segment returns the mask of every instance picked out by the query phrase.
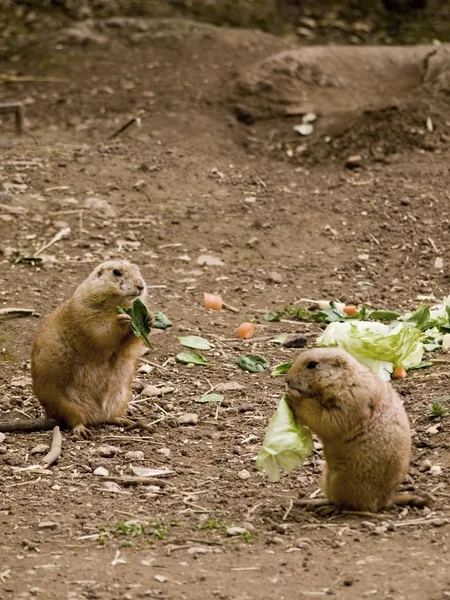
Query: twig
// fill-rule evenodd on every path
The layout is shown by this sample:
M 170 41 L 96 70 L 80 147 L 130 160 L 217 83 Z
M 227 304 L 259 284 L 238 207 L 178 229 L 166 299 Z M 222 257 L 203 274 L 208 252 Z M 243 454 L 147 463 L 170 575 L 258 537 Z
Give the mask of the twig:
M 34 256 L 37 256 L 54 244 L 59 241 L 64 237 L 68 235 L 69 235 L 70 231 L 71 231 L 70 227 L 67 227 L 62 229 L 50 240 L 51 241 L 41 246 L 38 251 L 34 253 Z
M 283 516 L 282 520 L 285 521 L 289 515 L 294 505 L 293 498 L 290 498 L 290 502 L 289 506 L 285 512 L 285 513 Z
M 52 441 L 50 450 L 43 458 L 41 462 L 43 468 L 47 468 L 57 461 L 61 454 L 62 441 L 62 437 L 59 426 L 55 426 L 53 430 Z
M 240 312 L 239 309 L 236 308 L 224 302 L 222 302 L 222 307 L 230 311 L 235 313 L 239 313 Z
M 439 251 L 434 241 L 430 236 L 428 239 L 428 240 L 434 251 L 435 251 L 438 255 Z
M 366 511 L 359 511 L 343 510 L 336 516 L 339 516 L 339 514 L 346 515 L 351 515 L 364 517 L 378 519 L 382 519 L 384 520 L 393 518 L 391 514 L 385 514 L 373 513 Z
M 160 369 L 164 371 L 168 371 L 169 369 L 165 367 L 151 361 L 145 358 L 141 358 L 141 361 L 146 363 L 158 369 Z
M 438 525 L 448 524 L 450 522 L 448 519 L 438 518 L 422 518 L 408 521 L 403 521 L 394 523 L 395 528 L 400 527 L 412 525 L 419 525 L 423 524 Z
M 67 79 L 56 78 L 50 77 L 38 77 L 30 76 L 8 75 L 0 75 L 0 82 L 7 83 L 67 83 L 71 82 Z
M 129 127 L 135 123 L 139 128 L 141 125 L 140 116 L 145 112 L 142 110 L 137 113 L 138 114 L 127 122 L 111 135 L 110 135 L 108 139 L 112 139 L 118 136 L 128 129 Z
M 23 316 L 27 316 L 31 315 L 35 312 L 34 309 L 12 308 L 0 308 L 0 317 L 3 316 L 19 317 Z
M 112 481 L 122 485 L 126 487 L 128 486 L 145 485 L 154 485 L 158 486 L 163 487 L 167 485 L 166 481 L 162 479 L 153 477 L 144 477 L 122 476 L 118 477 L 110 476 L 105 477 L 101 477 L 103 481 Z
M 144 423 L 143 422 L 139 420 L 134 422 L 130 425 L 124 428 L 125 433 L 126 432 L 131 431 L 135 429 L 141 429 L 149 431 L 154 434 L 154 430 L 152 426 L 153 425 L 165 419 L 164 418 L 164 417 L 161 418 L 156 420 L 148 424 Z

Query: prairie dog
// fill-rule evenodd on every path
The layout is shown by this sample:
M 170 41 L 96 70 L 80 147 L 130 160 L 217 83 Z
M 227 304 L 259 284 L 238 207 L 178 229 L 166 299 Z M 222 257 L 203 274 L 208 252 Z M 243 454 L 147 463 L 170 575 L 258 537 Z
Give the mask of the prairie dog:
M 75 434 L 85 437 L 89 434 L 87 426 L 101 423 L 130 424 L 125 416 L 131 396 L 131 385 L 135 367 L 143 348 L 141 340 L 132 334 L 130 327 L 131 318 L 125 314 L 117 314 L 116 306 L 129 308 L 135 298 L 146 299 L 146 285 L 137 265 L 124 261 L 106 261 L 98 266 L 78 287 L 71 298 L 58 307 L 42 325 L 35 338 L 32 349 L 31 372 L 34 392 L 49 418 L 72 429 Z
M 396 497 L 398 488 L 408 472 L 411 456 L 411 436 L 408 418 L 400 398 L 389 383 L 383 381 L 367 367 L 361 364 L 345 351 L 337 348 L 325 348 L 304 351 L 298 356 L 285 378 L 288 387 L 287 398 L 299 423 L 306 426 L 322 440 L 326 464 L 322 477 L 321 487 L 329 501 L 341 509 L 375 512 L 394 503 L 401 503 L 402 496 Z

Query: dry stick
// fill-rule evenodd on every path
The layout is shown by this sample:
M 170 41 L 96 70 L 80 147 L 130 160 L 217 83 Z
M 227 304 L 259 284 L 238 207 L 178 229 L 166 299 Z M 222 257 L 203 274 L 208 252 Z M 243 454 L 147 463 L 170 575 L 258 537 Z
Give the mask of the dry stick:
M 239 309 L 236 308 L 224 302 L 222 302 L 222 307 L 232 312 L 238 313 L 240 312 Z
M 4 74 L 6 75 L 0 75 L 0 82 L 7 83 L 66 83 L 70 83 L 70 80 L 66 79 L 49 77 L 40 77 L 28 76 L 10 75 Z
M 17 317 L 24 316 L 28 316 L 34 313 L 34 309 L 12 308 L 0 308 L 0 317 L 3 316 L 12 316 Z
M 59 426 L 55 426 L 53 430 L 52 442 L 50 450 L 43 458 L 41 462 L 41 466 L 46 469 L 50 466 L 57 461 L 61 454 L 62 441 L 62 437 Z
M 148 360 L 149 359 L 141 358 L 141 362 L 144 362 L 158 369 L 160 369 L 164 371 L 168 371 L 169 369 L 165 367 L 153 362 Z
M 7 422 L 0 422 L 0 432 L 30 432 L 48 430 L 53 429 L 57 425 L 57 421 L 53 419 L 39 418 L 26 420 L 26 419 L 15 420 Z
M 103 477 L 102 480 L 107 481 L 112 481 L 122 485 L 126 487 L 128 486 L 145 485 L 154 485 L 162 487 L 166 486 L 168 482 L 163 479 L 152 477 L 143 477 L 125 476 L 117 477 L 111 476 Z
M 69 226 L 65 228 L 61 229 L 49 242 L 40 247 L 38 251 L 34 253 L 35 258 L 37 256 L 57 242 L 61 240 L 61 239 L 69 234 L 71 230 Z
M 112 139 L 116 137 L 125 131 L 132 125 L 135 123 L 139 128 L 141 125 L 140 116 L 145 112 L 142 110 L 137 113 L 138 114 L 127 122 L 121 127 L 111 135 L 110 135 L 108 139 Z

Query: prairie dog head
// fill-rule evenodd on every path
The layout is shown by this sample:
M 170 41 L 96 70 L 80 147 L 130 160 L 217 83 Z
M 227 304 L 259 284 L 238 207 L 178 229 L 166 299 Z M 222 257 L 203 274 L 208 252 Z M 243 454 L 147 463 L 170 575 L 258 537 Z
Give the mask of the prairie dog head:
M 298 422 L 307 426 L 322 439 L 344 440 L 349 439 L 361 430 L 381 403 L 385 390 L 385 384 L 367 367 L 359 363 L 344 350 L 337 348 L 324 348 L 303 351 L 298 357 L 285 377 L 288 388 L 287 397 Z
M 94 305 L 99 304 L 111 306 L 113 309 L 117 305 L 126 308 L 130 307 L 132 303 L 135 299 L 140 298 L 145 302 L 146 294 L 146 285 L 138 266 L 130 262 L 119 260 L 113 260 L 104 262 L 97 266 L 94 270 L 77 289 L 82 290 L 84 298 Z

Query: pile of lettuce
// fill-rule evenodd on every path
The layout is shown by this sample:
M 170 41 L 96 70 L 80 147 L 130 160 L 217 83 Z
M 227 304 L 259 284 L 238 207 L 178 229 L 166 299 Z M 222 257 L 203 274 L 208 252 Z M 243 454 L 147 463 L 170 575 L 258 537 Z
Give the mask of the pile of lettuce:
M 443 299 L 442 304 L 431 307 L 421 305 L 417 310 L 403 314 L 388 312 L 384 314 L 395 318 L 387 324 L 375 320 L 360 320 L 356 317 L 349 317 L 332 305 L 329 311 L 333 313 L 333 319 L 317 341 L 318 345 L 327 347 L 340 346 L 360 362 L 367 365 L 384 380 L 389 380 L 395 368 L 401 365 L 406 371 L 432 365 L 423 361 L 424 352 L 450 347 L 450 296 Z M 383 316 L 383 311 L 365 311 L 365 319 L 371 319 L 378 314 Z

